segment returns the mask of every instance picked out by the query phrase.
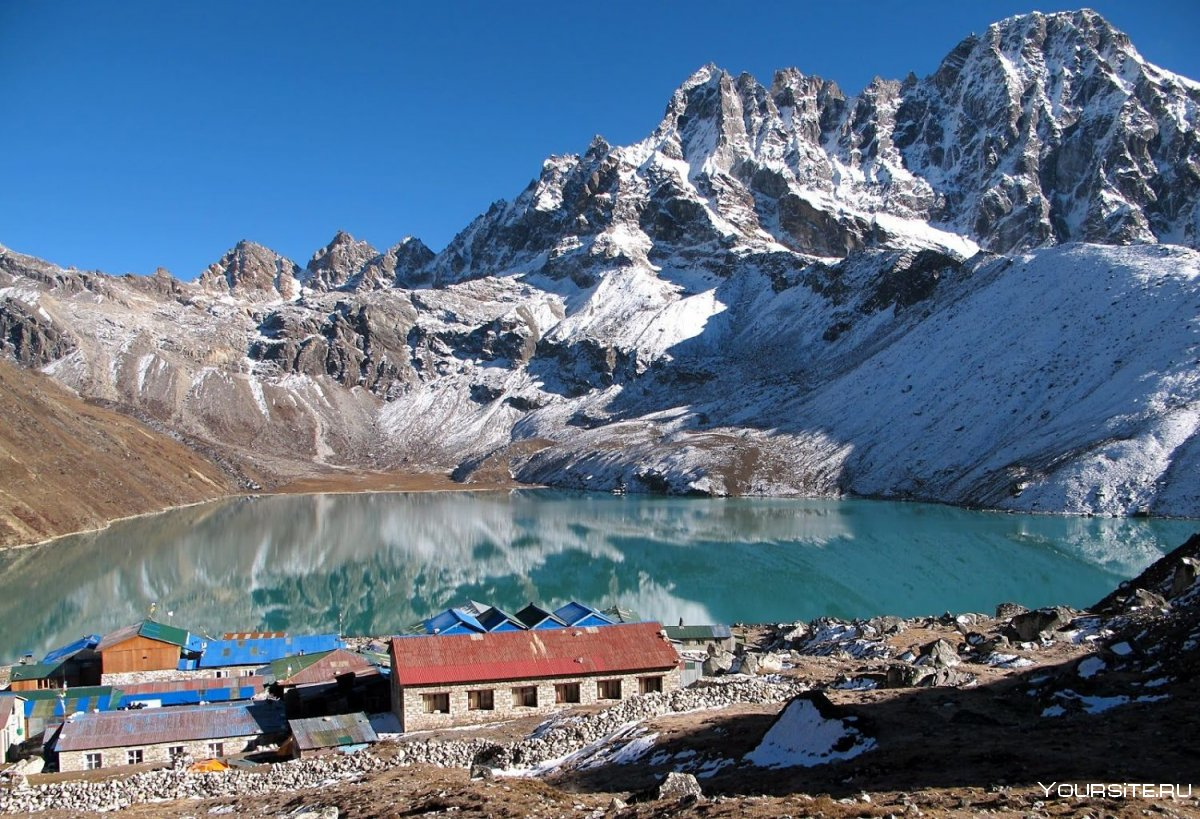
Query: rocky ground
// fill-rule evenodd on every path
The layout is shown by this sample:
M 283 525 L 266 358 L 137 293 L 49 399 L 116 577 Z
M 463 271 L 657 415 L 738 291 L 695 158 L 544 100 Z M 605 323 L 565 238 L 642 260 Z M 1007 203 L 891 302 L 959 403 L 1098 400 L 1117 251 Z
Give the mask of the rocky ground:
M 1197 796 L 1087 795 L 1086 785 L 1169 784 L 1189 790 L 1200 771 L 1200 753 L 1193 744 L 1200 722 L 1195 684 L 1200 664 L 1200 534 L 1087 611 L 1056 608 L 1031 611 L 1004 604 L 993 614 L 963 614 L 905 620 L 883 617 L 853 622 L 829 620 L 739 628 L 743 644 L 736 653 L 708 652 L 706 668 L 717 675 L 692 688 L 537 720 L 405 736 L 382 743 L 368 753 L 278 764 L 218 774 L 148 771 L 125 777 L 34 776 L 0 796 L 0 809 L 12 813 L 33 810 L 46 817 L 80 816 L 98 808 L 131 816 L 576 816 L 585 817 L 730 816 L 929 816 L 1200 815 Z M 788 702 L 787 714 L 801 704 L 817 715 L 797 746 L 771 760 L 763 749 L 787 721 L 778 715 Z

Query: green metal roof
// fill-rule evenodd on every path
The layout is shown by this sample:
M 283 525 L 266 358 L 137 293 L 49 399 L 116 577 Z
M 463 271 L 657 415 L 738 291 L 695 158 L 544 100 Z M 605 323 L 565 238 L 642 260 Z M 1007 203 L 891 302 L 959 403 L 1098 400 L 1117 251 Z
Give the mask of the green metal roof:
M 143 637 L 176 645 L 182 648 L 188 644 L 189 634 L 186 630 L 148 619 L 141 624 L 138 634 Z
M 333 651 L 324 651 L 307 654 L 289 656 L 270 662 L 272 676 L 277 680 L 284 680 L 307 668 L 331 653 Z
M 16 681 L 39 680 L 48 678 L 61 667 L 61 663 L 53 664 L 39 664 L 16 665 L 11 668 L 10 681 Z
M 111 686 L 80 686 L 65 689 L 67 700 L 74 699 L 108 695 L 119 691 Z M 39 690 L 18 692 L 18 695 L 27 700 L 56 700 L 61 689 L 43 689 Z
M 668 639 L 680 641 L 687 640 L 703 640 L 726 639 L 731 638 L 731 632 L 728 626 L 722 625 L 687 625 L 683 626 L 665 626 L 664 630 Z

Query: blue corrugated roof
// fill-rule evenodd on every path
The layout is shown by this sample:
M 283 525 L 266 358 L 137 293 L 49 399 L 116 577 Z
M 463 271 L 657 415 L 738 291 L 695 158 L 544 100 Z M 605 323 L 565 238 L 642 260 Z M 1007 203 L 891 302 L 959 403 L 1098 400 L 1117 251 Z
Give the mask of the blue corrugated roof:
M 345 647 L 345 643 L 335 634 L 301 635 L 285 637 L 255 638 L 231 640 L 212 640 L 207 642 L 198 664 L 199 669 L 229 666 L 264 665 L 281 658 L 300 654 L 311 654 Z
M 497 607 L 492 606 L 480 615 L 479 622 L 490 632 L 516 630 L 524 630 L 525 626 L 510 615 Z
M 553 612 L 555 616 L 570 626 L 581 625 L 613 625 L 613 621 L 595 609 L 575 601 L 571 601 Z M 585 623 L 581 623 L 585 620 L 589 621 Z
M 80 711 L 89 712 L 95 710 L 105 711 L 114 709 L 122 694 L 121 690 L 108 686 L 89 686 L 65 689 L 65 699 L 59 700 L 60 689 L 46 689 L 34 691 L 19 692 L 17 695 L 25 699 L 25 718 L 59 716 Z
M 244 700 L 251 700 L 259 691 L 254 685 L 243 686 L 225 686 L 199 690 L 164 691 L 139 694 L 125 694 L 120 698 L 117 708 L 125 708 L 137 702 L 157 701 L 164 706 L 197 704 L 201 702 L 211 703 Z M 220 683 L 218 679 L 213 683 Z
M 565 627 L 567 624 L 555 615 L 537 606 L 531 602 L 524 608 L 516 614 L 516 619 L 522 623 L 529 629 L 537 629 L 560 628 Z
M 427 633 L 432 634 L 442 634 L 467 631 L 473 631 L 482 634 L 488 630 L 471 614 L 462 609 L 450 608 L 428 619 L 425 624 Z
M 79 640 L 49 652 L 42 660 L 42 664 L 55 664 L 85 650 L 94 648 L 100 642 L 101 636 L 97 634 L 85 636 Z

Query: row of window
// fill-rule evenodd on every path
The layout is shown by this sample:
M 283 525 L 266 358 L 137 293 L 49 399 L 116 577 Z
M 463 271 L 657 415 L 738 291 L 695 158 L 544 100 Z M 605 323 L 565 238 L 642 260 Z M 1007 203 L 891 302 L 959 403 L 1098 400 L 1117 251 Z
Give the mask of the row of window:
M 229 678 L 231 675 L 229 669 L 217 669 L 214 673 L 214 678 Z M 244 668 L 239 670 L 238 676 L 243 677 L 247 677 L 254 676 L 255 669 L 251 668 Z
M 467 711 L 491 711 L 495 709 L 495 689 L 481 689 L 467 691 Z M 510 688 L 512 708 L 535 708 L 539 707 L 538 686 L 519 686 Z M 450 714 L 450 692 L 422 693 L 423 711 L 428 714 Z M 581 683 L 561 683 L 554 686 L 555 705 L 581 703 Z M 618 700 L 622 698 L 622 679 L 596 680 L 596 699 L 601 700 Z M 639 693 L 644 694 L 662 692 L 663 676 L 639 677 Z
M 94 770 L 104 767 L 104 754 L 100 752 L 88 752 L 84 756 L 85 769 Z M 124 765 L 141 765 L 144 760 L 144 749 L 130 749 L 125 751 L 126 756 Z M 208 755 L 212 757 L 224 757 L 224 742 L 210 742 L 207 746 Z M 181 745 L 168 746 L 168 755 L 172 758 L 186 754 L 186 747 Z

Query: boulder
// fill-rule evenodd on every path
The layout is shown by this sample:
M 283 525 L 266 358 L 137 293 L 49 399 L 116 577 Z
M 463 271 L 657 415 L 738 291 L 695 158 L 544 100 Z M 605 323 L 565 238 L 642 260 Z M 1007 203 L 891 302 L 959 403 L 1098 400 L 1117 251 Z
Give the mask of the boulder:
M 740 672 L 752 676 L 756 676 L 759 672 L 759 656 L 755 654 L 746 654 L 741 659 Z
M 1010 632 L 1017 639 L 1023 642 L 1030 642 L 1040 640 L 1043 634 L 1048 635 L 1068 625 L 1074 617 L 1074 613 L 1071 609 L 1061 606 L 1043 608 L 1022 613 L 1012 617 L 1009 626 Z
M 1177 566 L 1172 579 L 1169 597 L 1174 598 L 1179 596 L 1191 589 L 1200 574 L 1200 562 L 1194 558 L 1184 557 Z
M 958 665 L 961 661 L 954 646 L 944 639 L 938 639 L 922 647 L 918 664 L 946 668 Z
M 703 797 L 703 792 L 695 776 L 689 773 L 670 772 L 658 789 L 658 799 L 679 799 L 687 797 L 698 799 Z
M 1011 602 L 1005 602 L 997 605 L 995 619 L 1006 620 L 1018 615 L 1029 611 L 1025 606 Z
M 706 676 L 714 676 L 721 674 L 730 672 L 735 661 L 735 655 L 718 647 L 710 644 L 709 649 L 709 655 L 705 660 L 703 664 L 703 674 Z

